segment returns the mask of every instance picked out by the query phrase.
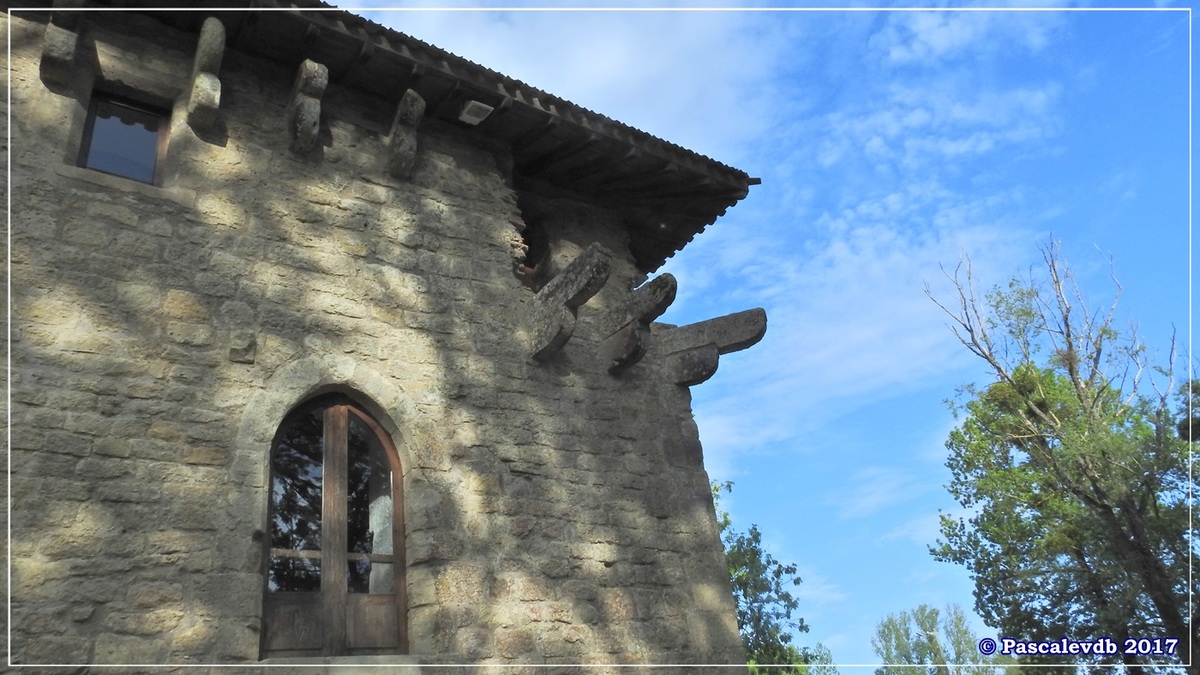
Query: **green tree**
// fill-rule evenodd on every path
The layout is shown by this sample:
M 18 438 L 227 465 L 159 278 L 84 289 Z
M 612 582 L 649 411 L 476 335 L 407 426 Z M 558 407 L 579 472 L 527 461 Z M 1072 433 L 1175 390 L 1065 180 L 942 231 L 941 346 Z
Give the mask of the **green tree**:
M 737 608 L 737 619 L 752 672 L 759 672 L 755 664 L 791 667 L 763 669 L 763 672 L 802 675 L 837 675 L 828 649 L 819 644 L 813 649 L 799 649 L 792 642 L 792 632 L 806 632 L 810 630 L 801 617 L 792 618 L 799 604 L 786 588 L 802 583 L 794 564 L 784 565 L 762 549 L 760 532 L 755 524 L 746 533 L 734 530 L 729 513 L 719 509 L 719 494 L 732 488 L 732 482 L 712 485 L 712 493 Z
M 805 663 L 796 669 L 803 675 L 839 675 L 838 668 L 833 665 L 834 661 L 830 650 L 823 644 L 819 642 L 813 647 L 802 650 L 802 658 Z
M 872 639 L 872 648 L 886 666 L 876 669 L 876 675 L 918 675 L 922 670 L 931 675 L 958 675 L 994 673 L 998 675 L 1003 671 L 995 666 L 1009 663 L 996 655 L 986 656 L 979 653 L 977 637 L 970 630 L 964 612 L 955 604 L 948 605 L 944 612 L 923 604 L 912 610 L 889 615 L 876 627 L 876 634 Z M 910 666 L 927 666 L 922 669 Z
M 975 581 L 975 611 L 1001 635 L 1026 640 L 1111 638 L 1121 645 L 1129 638 L 1177 637 L 1177 657 L 1121 655 L 1132 673 L 1151 663 L 1200 662 L 1200 642 L 1189 630 L 1189 565 L 1198 559 L 1188 515 L 1188 494 L 1196 486 L 1188 470 L 1188 442 L 1178 434 L 1179 418 L 1169 410 L 1174 349 L 1166 367 L 1152 369 L 1135 331 L 1119 332 L 1114 326 L 1115 299 L 1105 313 L 1090 313 L 1055 242 L 1043 248 L 1046 277 L 1022 276 L 978 299 L 968 261 L 952 274 L 959 295 L 953 309 L 938 303 L 951 316 L 953 332 L 970 351 L 986 363 L 995 379 L 986 388 L 964 387 L 959 396 L 967 402 L 951 406 L 962 421 L 948 439 L 949 491 L 970 514 L 967 518 L 941 517 L 942 540 L 931 550 L 937 559 L 968 566 Z M 1143 393 L 1147 371 L 1157 372 L 1168 384 Z M 1048 656 L 1041 663 L 1105 661 L 1085 656 Z

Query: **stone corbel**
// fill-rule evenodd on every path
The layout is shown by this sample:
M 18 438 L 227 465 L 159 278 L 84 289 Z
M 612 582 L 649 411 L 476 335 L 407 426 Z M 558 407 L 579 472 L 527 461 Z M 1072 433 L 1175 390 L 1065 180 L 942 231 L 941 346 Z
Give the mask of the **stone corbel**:
M 611 262 L 609 255 L 602 250 L 598 244 L 593 243 L 586 249 L 559 274 L 548 282 L 537 294 L 534 299 L 531 322 L 531 350 L 533 358 L 542 361 L 547 360 L 563 347 L 571 336 L 575 327 L 577 309 L 598 292 L 607 280 Z
M 393 122 L 388 143 L 387 172 L 394 177 L 405 179 L 411 176 L 417 152 L 417 128 L 425 113 L 425 100 L 417 93 L 409 88 L 402 96 Z
M 299 68 L 289 102 L 287 113 L 287 126 L 290 138 L 290 149 L 293 153 L 303 156 L 311 152 L 317 141 L 321 109 L 321 100 L 328 82 L 328 70 L 326 66 L 306 59 Z
M 207 17 L 202 26 L 194 60 L 187 103 L 187 121 L 192 128 L 198 131 L 210 131 L 217 125 L 220 101 L 221 84 L 218 76 L 225 46 L 225 28 L 216 17 Z
M 629 299 L 621 306 L 611 312 L 601 320 L 601 334 L 605 336 L 600 347 L 600 352 L 611 374 L 618 375 L 634 365 L 644 356 L 650 344 L 650 324 L 665 312 L 676 297 L 677 287 L 676 279 L 670 274 L 663 274 L 632 291 Z
M 78 22 L 79 12 L 70 10 L 79 8 L 83 0 L 55 0 L 54 9 L 47 25 L 44 37 L 42 56 L 39 67 L 42 80 L 48 85 L 65 88 L 69 85 L 74 66 L 79 40 Z
M 655 352 L 662 356 L 669 372 L 677 385 L 690 386 L 704 382 L 716 372 L 720 355 L 748 348 L 759 342 L 766 332 L 766 313 L 762 308 L 756 308 L 685 326 L 667 328 L 655 334 Z

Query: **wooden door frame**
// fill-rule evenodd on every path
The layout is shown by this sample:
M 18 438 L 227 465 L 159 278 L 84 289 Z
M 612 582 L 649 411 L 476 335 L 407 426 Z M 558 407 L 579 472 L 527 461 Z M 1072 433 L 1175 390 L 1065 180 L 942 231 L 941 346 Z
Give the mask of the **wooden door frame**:
M 321 656 L 337 656 L 351 653 L 347 632 L 348 590 L 346 586 L 348 551 L 348 524 L 346 481 L 348 471 L 349 423 L 351 414 L 368 426 L 381 445 L 391 470 L 392 482 L 392 563 L 397 633 L 396 653 L 408 654 L 407 601 L 403 469 L 390 434 L 372 417 L 365 407 L 346 394 L 336 393 L 315 397 L 293 408 L 280 423 L 268 454 L 269 467 L 267 486 L 269 492 L 274 478 L 274 454 L 281 434 L 300 417 L 319 409 L 323 411 L 322 494 L 320 591 L 317 604 L 325 620 Z M 267 599 L 273 594 L 267 587 L 272 550 L 270 529 L 274 526 L 271 499 L 268 493 L 267 533 L 263 560 L 264 596 L 260 654 L 264 658 L 268 657 Z M 341 583 L 331 583 L 336 578 Z

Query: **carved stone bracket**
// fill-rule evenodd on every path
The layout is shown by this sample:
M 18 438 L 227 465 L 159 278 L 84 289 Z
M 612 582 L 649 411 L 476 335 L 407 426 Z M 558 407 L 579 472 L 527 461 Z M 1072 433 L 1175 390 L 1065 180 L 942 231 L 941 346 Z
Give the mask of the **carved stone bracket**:
M 55 0 L 52 14 L 46 28 L 40 65 L 40 76 L 47 85 L 65 87 L 69 85 L 79 41 L 78 20 L 79 12 L 68 11 L 82 6 L 82 0 Z
M 655 335 L 655 351 L 663 356 L 668 369 L 677 384 L 687 386 L 698 384 L 710 378 L 717 370 L 719 355 L 748 348 L 759 342 L 766 332 L 766 313 L 762 308 L 756 308 L 685 326 L 668 328 Z
M 611 258 L 594 242 L 586 249 L 559 274 L 548 282 L 534 298 L 531 322 L 532 326 L 531 353 L 536 360 L 545 361 L 562 348 L 572 335 L 576 322 L 576 310 L 602 288 L 609 275 Z
M 605 336 L 599 351 L 611 374 L 618 375 L 640 361 L 650 345 L 650 323 L 663 314 L 676 297 L 677 280 L 669 273 L 655 278 L 631 292 L 629 300 L 622 306 L 612 311 L 601 320 L 601 334 Z
M 202 26 L 193 65 L 190 88 L 187 103 L 187 120 L 190 126 L 198 131 L 212 130 L 218 122 L 218 113 L 220 102 L 221 84 L 218 76 L 225 46 L 225 28 L 216 17 L 207 17 Z
M 307 155 L 314 147 L 318 137 L 321 108 L 321 99 L 329 81 L 328 70 L 325 65 L 306 59 L 299 68 L 289 101 L 287 112 L 287 126 L 290 138 L 290 150 L 299 155 Z
M 392 125 L 388 146 L 387 172 L 395 178 L 407 178 L 411 176 L 417 153 L 417 128 L 425 113 L 425 100 L 417 93 L 409 88 L 402 96 Z

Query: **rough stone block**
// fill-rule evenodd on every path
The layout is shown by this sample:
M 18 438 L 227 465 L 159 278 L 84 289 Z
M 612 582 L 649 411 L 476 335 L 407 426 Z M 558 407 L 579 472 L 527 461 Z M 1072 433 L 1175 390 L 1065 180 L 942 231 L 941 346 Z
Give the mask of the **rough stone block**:
M 230 454 L 227 448 L 220 446 L 189 446 L 184 451 L 183 456 L 183 460 L 186 464 L 224 466 L 228 464 L 230 460 Z
M 406 90 L 400 101 L 394 118 L 388 143 L 387 172 L 397 178 L 407 179 L 411 176 L 418 148 L 417 129 L 425 111 L 425 100 L 412 89 Z
M 560 350 L 570 338 L 575 328 L 577 308 L 597 293 L 608 279 L 612 258 L 597 244 L 592 244 L 558 275 L 549 281 L 535 296 L 531 319 L 531 349 L 533 358 L 544 362 Z
M 223 25 L 217 18 L 209 16 L 205 19 L 202 25 L 193 63 L 193 76 L 197 73 L 208 73 L 215 74 L 219 73 L 225 47 L 225 30 Z
M 163 304 L 163 311 L 169 316 L 176 319 L 198 323 L 209 320 L 209 312 L 202 298 L 194 293 L 177 289 L 167 291 Z
M 253 331 L 244 329 L 232 331 L 230 336 L 228 354 L 228 360 L 239 363 L 254 363 L 257 351 L 257 336 Z
M 315 147 L 319 133 L 321 110 L 321 100 L 328 82 L 328 72 L 327 67 L 307 59 L 299 67 L 287 111 L 287 126 L 290 136 L 290 148 L 292 152 L 301 155 L 306 155 Z
M 106 455 L 116 457 L 129 457 L 132 449 L 126 440 L 117 438 L 107 437 L 97 440 L 93 445 L 93 453 L 100 455 Z
M 453 565 L 444 569 L 438 574 L 435 582 L 436 594 L 439 602 L 446 604 L 463 602 L 476 605 L 482 603 L 487 594 L 487 571 L 481 567 L 465 565 Z
M 84 663 L 88 661 L 91 648 L 91 641 L 72 636 L 68 637 L 64 636 L 42 634 L 23 636 L 23 640 L 19 634 L 14 639 L 13 665 L 48 663 Z
M 160 635 L 169 631 L 178 625 L 183 615 L 183 611 L 167 609 L 160 609 L 149 611 L 127 612 L 113 612 L 106 615 L 103 622 L 104 627 L 118 633 L 136 635 Z
M 47 25 L 44 37 L 42 56 L 40 64 L 40 75 L 47 85 L 64 88 L 68 86 L 73 72 L 78 42 L 78 32 L 58 25 L 52 22 Z
M 708 344 L 677 352 L 666 358 L 667 369 L 676 384 L 684 386 L 692 386 L 708 380 L 717 371 L 719 360 L 719 348 L 714 344 Z
M 766 330 L 766 315 L 763 309 L 753 309 L 681 327 L 665 327 L 654 334 L 655 344 L 653 350 L 666 360 L 668 370 L 679 385 L 690 386 L 706 381 L 716 372 L 719 355 L 748 348 L 762 339 Z
M 174 655 L 191 656 L 203 656 L 211 646 L 216 633 L 215 622 L 194 617 L 189 617 L 184 619 L 183 625 L 172 635 L 171 650 Z
M 135 605 L 149 608 L 177 603 L 183 599 L 182 587 L 179 583 L 159 582 L 142 582 L 129 588 L 129 601 Z
M 219 120 L 219 111 L 221 95 L 221 86 L 220 81 L 216 75 L 208 72 L 201 72 L 196 74 L 192 84 L 186 110 L 188 123 L 194 128 L 203 131 L 207 131 L 213 129 Z
M 93 440 L 76 434 L 64 432 L 48 432 L 45 437 L 44 450 L 51 453 L 84 456 L 90 454 L 93 444 Z
M 518 629 L 503 629 L 496 632 L 494 637 L 495 649 L 500 656 L 507 659 L 528 659 L 534 652 L 537 642 L 536 634 L 529 629 L 522 628 Z
M 115 461 L 111 457 L 91 456 L 80 461 L 76 466 L 75 470 L 79 478 L 88 479 L 110 479 L 130 475 L 138 468 L 136 463 Z
M 631 291 L 628 298 L 618 307 L 608 312 L 599 319 L 600 333 L 604 335 L 611 335 L 632 322 L 637 322 L 648 325 L 664 313 L 674 300 L 677 292 L 677 281 L 672 274 L 663 274 Z
M 759 342 L 765 334 L 767 323 L 766 313 L 760 307 L 680 327 L 669 328 L 656 337 L 659 344 L 656 349 L 665 355 L 706 344 L 717 344 L 719 354 L 724 354 L 745 349 Z

